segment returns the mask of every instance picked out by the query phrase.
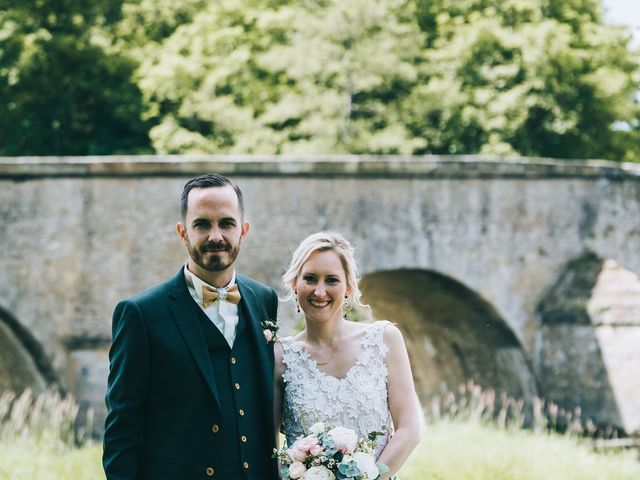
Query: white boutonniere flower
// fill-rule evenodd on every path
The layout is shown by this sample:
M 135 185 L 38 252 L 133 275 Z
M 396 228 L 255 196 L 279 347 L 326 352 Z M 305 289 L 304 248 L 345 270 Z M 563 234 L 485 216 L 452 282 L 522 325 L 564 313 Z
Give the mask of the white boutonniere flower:
M 263 334 L 267 343 L 275 343 L 278 339 L 277 333 L 279 329 L 279 327 L 276 321 L 270 320 L 261 321 L 261 325 L 263 329 Z

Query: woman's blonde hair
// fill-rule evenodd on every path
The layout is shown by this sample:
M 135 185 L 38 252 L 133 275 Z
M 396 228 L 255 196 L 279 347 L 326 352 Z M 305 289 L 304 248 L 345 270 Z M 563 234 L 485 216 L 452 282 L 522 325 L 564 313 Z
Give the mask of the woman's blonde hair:
M 361 302 L 361 292 L 358 285 L 359 280 L 359 276 L 354 256 L 354 249 L 350 242 L 340 233 L 328 231 L 314 233 L 310 235 L 301 242 L 292 254 L 292 259 L 288 268 L 282 278 L 287 294 L 284 300 L 290 300 L 295 298 L 295 292 L 293 286 L 304 264 L 314 252 L 325 251 L 334 251 L 339 257 L 345 273 L 347 282 L 347 286 L 351 291 L 347 298 L 347 303 L 351 306 L 358 306 L 368 311 L 370 308 Z

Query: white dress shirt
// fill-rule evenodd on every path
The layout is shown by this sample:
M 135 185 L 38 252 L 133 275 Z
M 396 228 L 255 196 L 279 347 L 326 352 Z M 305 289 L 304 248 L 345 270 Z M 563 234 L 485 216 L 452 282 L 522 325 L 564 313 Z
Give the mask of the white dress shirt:
M 216 300 L 210 304 L 207 308 L 204 307 L 203 300 L 202 288 L 207 287 L 214 290 L 220 290 L 205 282 L 188 270 L 186 264 L 184 268 L 185 279 L 190 293 L 195 302 L 199 305 L 207 316 L 223 335 L 231 348 L 235 340 L 236 328 L 239 319 L 238 314 L 238 305 L 232 303 L 225 300 Z M 235 282 L 235 270 L 231 280 L 225 289 L 231 287 Z

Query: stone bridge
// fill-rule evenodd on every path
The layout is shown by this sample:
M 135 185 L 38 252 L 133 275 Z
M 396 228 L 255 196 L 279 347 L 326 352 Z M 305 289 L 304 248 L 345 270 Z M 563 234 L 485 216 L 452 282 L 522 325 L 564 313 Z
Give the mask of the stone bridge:
M 103 419 L 111 313 L 118 300 L 173 275 L 186 257 L 175 230 L 180 192 L 187 178 L 213 170 L 227 175 L 244 189 L 251 229 L 240 256 L 239 270 L 282 291 L 279 280 L 293 247 L 307 234 L 323 229 L 338 229 L 354 242 L 363 279 L 363 291 L 376 316 L 397 321 L 407 340 L 419 394 L 424 403 L 470 378 L 482 386 L 529 399 L 538 395 L 568 408 L 581 405 L 584 416 L 637 433 L 640 427 L 640 165 L 526 159 L 467 157 L 154 157 L 0 158 L 0 390 L 61 386 L 97 410 L 98 427 Z M 284 330 L 291 332 L 297 323 L 290 305 L 282 306 Z

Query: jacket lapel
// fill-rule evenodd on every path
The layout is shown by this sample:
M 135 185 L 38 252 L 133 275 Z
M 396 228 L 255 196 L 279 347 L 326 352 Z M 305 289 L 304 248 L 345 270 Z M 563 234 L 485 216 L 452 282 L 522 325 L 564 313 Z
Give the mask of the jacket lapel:
M 273 411 L 273 368 L 274 364 L 273 349 L 273 344 L 267 342 L 264 336 L 261 321 L 268 320 L 266 311 L 261 305 L 253 289 L 245 283 L 241 277 L 237 277 L 236 281 L 242 298 L 240 304 L 239 314 L 244 316 L 246 323 L 246 334 L 250 336 L 251 340 L 256 352 L 260 371 L 259 379 L 262 396 L 269 406 L 269 411 Z
M 201 371 L 219 409 L 220 409 L 220 403 L 217 386 L 203 334 L 199 324 L 199 307 L 192 298 L 188 290 L 184 276 L 182 267 L 173 280 L 169 295 L 173 301 L 169 303 L 169 308 L 174 319 L 183 336 L 184 339 L 195 362 Z

